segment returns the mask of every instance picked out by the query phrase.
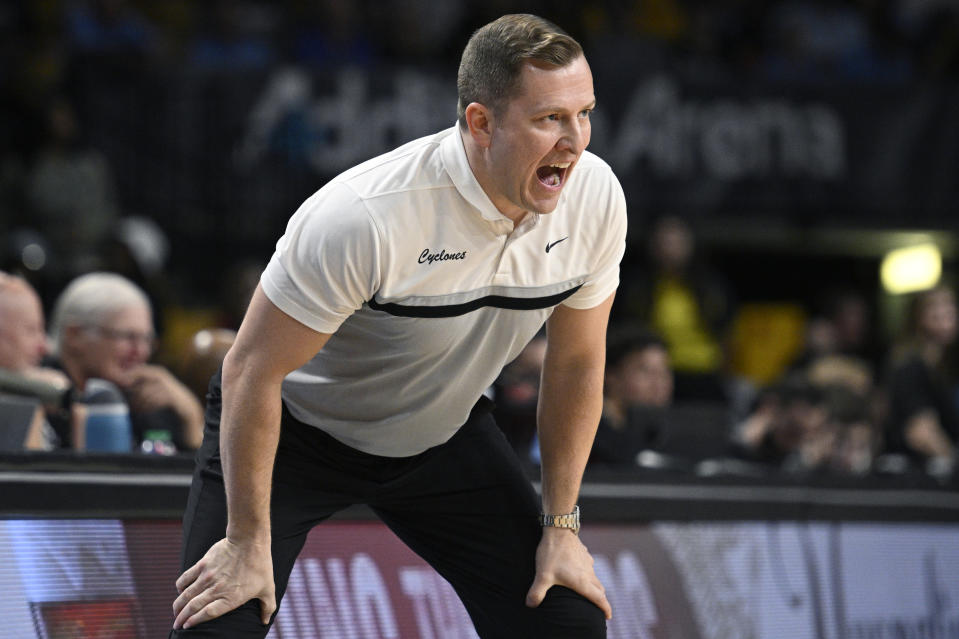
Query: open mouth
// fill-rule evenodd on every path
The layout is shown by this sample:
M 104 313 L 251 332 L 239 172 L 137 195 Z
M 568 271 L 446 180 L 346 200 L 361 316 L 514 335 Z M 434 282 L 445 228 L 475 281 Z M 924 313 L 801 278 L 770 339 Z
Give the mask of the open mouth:
M 545 186 L 552 189 L 560 187 L 564 183 L 566 175 L 571 164 L 569 161 L 562 163 L 556 163 L 539 167 L 536 172 L 538 180 Z

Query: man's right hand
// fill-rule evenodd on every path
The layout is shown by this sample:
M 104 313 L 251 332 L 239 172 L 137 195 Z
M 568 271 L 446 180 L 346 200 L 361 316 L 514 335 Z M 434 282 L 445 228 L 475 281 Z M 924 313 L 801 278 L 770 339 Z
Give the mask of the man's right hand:
M 265 626 L 276 609 L 271 550 L 269 543 L 238 544 L 223 538 L 211 547 L 203 558 L 182 574 L 175 584 L 180 594 L 172 606 L 176 617 L 173 625 L 173 629 L 188 628 L 220 616 L 255 598 L 260 600 L 261 621 Z

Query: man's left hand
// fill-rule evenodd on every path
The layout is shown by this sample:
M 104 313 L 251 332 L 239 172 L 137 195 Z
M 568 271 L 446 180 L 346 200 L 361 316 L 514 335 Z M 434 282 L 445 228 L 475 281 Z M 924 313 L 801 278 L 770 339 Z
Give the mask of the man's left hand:
M 603 586 L 596 575 L 593 566 L 594 560 L 579 537 L 569 529 L 544 527 L 543 535 L 536 552 L 536 576 L 526 598 L 526 605 L 530 607 L 539 607 L 551 585 L 559 585 L 567 587 L 582 595 L 602 610 L 607 619 L 611 618 L 612 611 Z

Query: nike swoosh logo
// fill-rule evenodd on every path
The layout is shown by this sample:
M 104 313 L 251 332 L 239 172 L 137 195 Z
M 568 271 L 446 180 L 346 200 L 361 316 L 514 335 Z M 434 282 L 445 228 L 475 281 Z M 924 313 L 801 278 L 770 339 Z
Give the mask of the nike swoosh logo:
M 568 236 L 561 239 L 547 244 L 545 250 L 548 253 L 554 246 L 567 239 L 568 239 Z

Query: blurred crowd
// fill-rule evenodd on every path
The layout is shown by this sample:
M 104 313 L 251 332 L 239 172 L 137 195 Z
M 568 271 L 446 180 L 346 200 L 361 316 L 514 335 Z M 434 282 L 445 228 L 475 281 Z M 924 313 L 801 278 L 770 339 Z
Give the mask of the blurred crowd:
M 770 304 L 761 312 L 736 302 L 731 286 L 698 250 L 691 228 L 679 217 L 664 216 L 648 230 L 648 260 L 624 269 L 608 335 L 604 407 L 590 462 L 593 467 L 654 468 L 696 473 L 835 475 L 914 474 L 949 481 L 954 475 L 959 439 L 959 380 L 954 349 L 959 335 L 959 309 L 954 289 L 944 282 L 911 295 L 895 341 L 878 341 L 869 300 L 852 288 L 829 292 L 821 309 L 783 322 L 783 308 Z M 205 326 L 182 321 L 176 339 L 160 340 L 156 311 L 147 290 L 117 271 L 92 270 L 74 278 L 56 295 L 49 320 L 26 267 L 0 273 L 0 419 L 11 429 L 7 399 L 30 396 L 34 411 L 22 426 L 19 443 L 26 449 L 171 452 L 195 450 L 202 439 L 205 388 L 233 341 L 242 308 L 251 296 L 259 267 L 251 264 L 246 270 L 245 287 L 233 289 L 236 312 L 199 315 Z M 497 421 L 518 454 L 533 464 L 538 460 L 536 433 L 537 394 L 547 341 L 539 334 L 491 387 Z M 117 405 L 123 419 L 117 439 L 91 430 L 103 404 Z
M 883 339 L 877 327 L 875 306 L 869 295 L 855 288 L 823 286 L 822 303 L 813 308 L 802 308 L 793 303 L 738 303 L 734 288 L 698 249 L 692 229 L 680 216 L 662 216 L 647 229 L 647 260 L 624 268 L 609 328 L 603 414 L 590 460 L 591 466 L 658 469 L 700 474 L 762 476 L 772 472 L 798 477 L 833 476 L 858 477 L 882 475 L 928 478 L 946 483 L 954 480 L 959 440 L 959 381 L 956 354 L 959 319 L 955 289 L 948 275 L 934 287 L 908 295 L 893 338 Z M 535 430 L 536 396 L 546 340 L 540 336 L 506 369 L 494 390 L 498 420 L 518 452 L 537 462 Z
M 45 305 L 74 275 L 97 268 L 113 269 L 103 256 L 122 261 L 123 244 L 139 240 L 138 263 L 125 265 L 148 276 L 166 266 L 181 275 L 175 286 L 183 290 L 192 284 L 187 267 L 164 262 L 171 250 L 156 233 L 147 241 L 145 226 L 154 222 L 182 234 L 205 227 L 197 220 L 226 218 L 211 205 L 229 206 L 229 199 L 208 194 L 230 189 L 226 157 L 216 169 L 206 167 L 214 158 L 200 157 L 198 185 L 155 184 L 148 175 L 175 182 L 181 178 L 163 163 L 182 163 L 190 152 L 163 153 L 163 147 L 187 147 L 200 136 L 198 131 L 174 129 L 178 139 L 160 139 L 172 135 L 167 122 L 151 121 L 148 113 L 137 113 L 130 128 L 131 113 L 160 102 L 171 119 L 186 96 L 165 94 L 161 85 L 172 73 L 208 77 L 293 67 L 303 69 L 438 67 L 446 77 L 453 77 L 460 50 L 473 28 L 519 7 L 555 19 L 582 42 L 595 67 L 641 76 L 646 71 L 678 71 L 686 78 L 740 83 L 751 80 L 793 87 L 806 83 L 847 86 L 860 84 L 909 86 L 927 80 L 950 83 L 959 78 L 959 3 L 953 0 L 725 0 L 717 3 L 694 0 L 600 0 L 545 2 L 406 0 L 214 0 L 200 3 L 183 0 L 54 0 L 3 4 L 0 8 L 0 234 L 0 260 L 30 247 L 32 264 L 43 264 L 45 282 L 36 282 Z M 202 200 L 157 202 L 166 192 Z M 198 246 L 214 242 L 199 231 L 188 238 Z M 286 217 L 286 200 L 274 193 L 268 196 Z M 292 124 L 277 135 L 307 135 Z M 153 217 L 126 223 L 136 213 Z M 176 223 L 160 218 L 176 210 Z M 307 181 L 303 197 L 316 186 Z M 194 126 L 210 124 L 201 117 Z M 217 92 L 215 84 L 201 90 Z
M 53 0 L 45 2 L 7 3 L 0 16 L 0 36 L 4 69 L 17 69 L 4 80 L 34 90 L 63 81 L 80 58 L 111 58 L 115 66 L 189 66 L 199 71 L 262 67 L 280 62 L 309 66 L 385 64 L 399 61 L 414 64 L 455 64 L 465 39 L 476 27 L 502 14 L 519 11 L 539 14 L 557 22 L 583 43 L 591 56 L 615 49 L 625 41 L 642 42 L 649 54 L 666 49 L 691 65 L 729 65 L 734 75 L 749 73 L 792 80 L 847 79 L 884 82 L 931 76 L 951 76 L 959 72 L 959 7 L 951 0 L 686 0 L 605 0 L 512 2 L 508 0 L 278 0 L 214 0 L 198 3 L 182 0 Z
M 444 67 L 452 75 L 461 46 L 475 27 L 518 7 L 504 0 L 328 0 L 322 1 L 53 0 L 4 4 L 0 10 L 0 334 L 0 367 L 42 400 L 24 436 L 28 449 L 94 449 L 84 429 L 97 403 L 118 404 L 127 412 L 129 447 L 150 452 L 191 450 L 202 436 L 202 400 L 206 382 L 227 350 L 262 266 L 261 257 L 231 261 L 215 291 L 204 291 L 202 309 L 193 304 L 190 264 L 171 264 L 171 240 L 161 221 L 129 210 L 117 185 L 116 169 L 84 130 L 84 109 L 125 109 L 110 101 L 109 84 L 135 83 L 148 68 L 156 78 L 167 68 L 197 73 L 240 72 L 287 64 L 310 68 L 407 64 Z M 644 222 L 625 264 L 610 329 L 605 408 L 591 464 L 668 469 L 702 473 L 919 474 L 945 479 L 953 475 L 959 431 L 959 390 L 955 374 L 956 299 L 947 283 L 914 295 L 894 340 L 879 336 L 872 292 L 822 283 L 823 299 L 814 307 L 741 303 L 736 284 L 707 259 L 683 216 L 662 215 Z M 690 0 L 522 2 L 522 9 L 552 18 L 579 38 L 592 58 L 615 59 L 630 50 L 638 65 L 677 67 L 700 79 L 753 78 L 768 82 L 890 85 L 959 79 L 959 5 L 953 0 L 725 0 L 717 3 Z M 539 336 L 492 387 L 499 423 L 519 454 L 536 463 L 535 403 L 546 340 Z M 84 94 L 93 75 L 104 96 Z
M 123 275 L 102 271 L 89 272 L 72 280 L 58 296 L 48 324 L 37 290 L 22 275 L 0 272 L 0 424 L 5 432 L 3 451 L 27 450 L 47 451 L 65 449 L 83 451 L 128 453 L 135 450 L 163 454 L 195 450 L 202 442 L 205 388 L 233 341 L 236 332 L 223 328 L 203 328 L 191 336 L 172 368 L 156 362 L 157 338 L 152 305 L 145 291 Z M 32 409 L 26 415 L 20 410 L 24 403 Z

